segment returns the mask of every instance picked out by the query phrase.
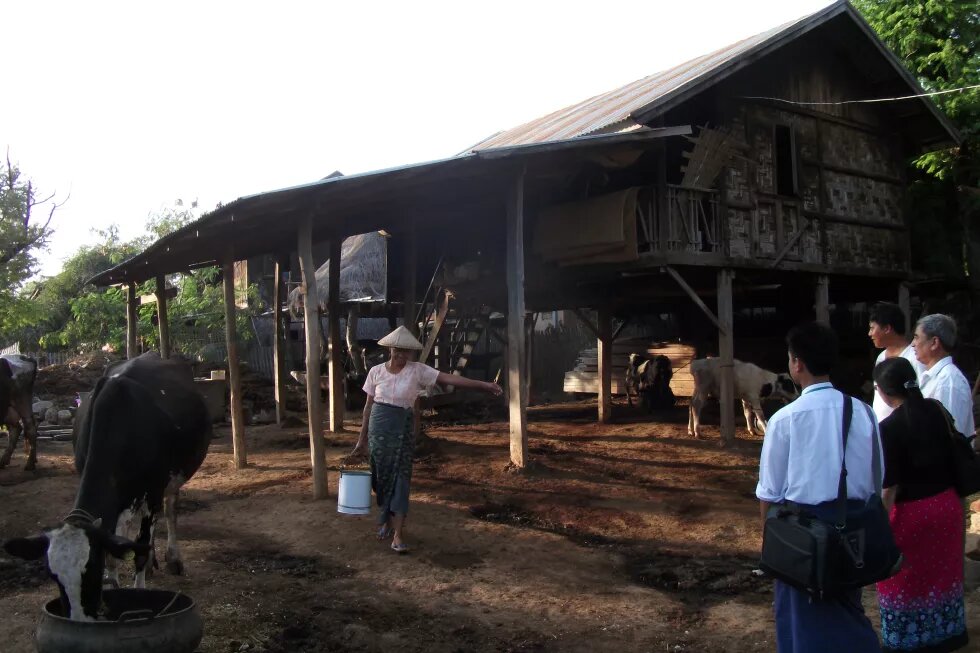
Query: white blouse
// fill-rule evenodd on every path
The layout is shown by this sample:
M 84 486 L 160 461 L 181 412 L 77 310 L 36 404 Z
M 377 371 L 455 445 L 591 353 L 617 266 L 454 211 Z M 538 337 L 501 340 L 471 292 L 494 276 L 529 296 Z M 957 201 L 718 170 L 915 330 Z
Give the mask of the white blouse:
M 417 362 L 410 362 L 400 372 L 394 374 L 389 371 L 386 363 L 376 365 L 370 369 L 363 387 L 364 392 L 376 402 L 406 408 L 412 408 L 422 389 L 434 385 L 438 379 L 439 371 L 427 365 Z
M 876 388 L 874 394 L 872 406 L 875 414 L 879 423 L 890 415 L 894 409 L 889 406 L 879 395 Z M 904 358 L 910 362 L 917 376 L 920 376 L 925 370 L 925 366 L 917 360 L 914 349 L 910 344 L 901 352 L 900 357 Z M 878 356 L 875 363 L 876 366 L 886 359 L 887 351 L 883 350 Z

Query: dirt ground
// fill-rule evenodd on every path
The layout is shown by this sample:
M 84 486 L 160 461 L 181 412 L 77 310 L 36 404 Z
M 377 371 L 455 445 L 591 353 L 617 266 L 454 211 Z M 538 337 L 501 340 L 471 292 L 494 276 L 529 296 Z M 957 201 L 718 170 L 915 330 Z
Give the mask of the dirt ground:
M 596 425 L 594 404 L 572 403 L 530 409 L 530 438 L 534 469 L 520 474 L 509 471 L 507 422 L 428 425 L 433 444 L 415 466 L 412 509 L 406 534 L 412 553 L 400 557 L 374 538 L 373 519 L 336 513 L 337 465 L 353 444 L 356 432 L 327 436 L 331 500 L 312 500 L 307 436 L 302 428 L 249 427 L 247 470 L 233 469 L 228 428 L 220 429 L 204 465 L 182 493 L 180 532 L 187 574 L 177 578 L 158 571 L 148 585 L 184 591 L 197 601 L 206 626 L 202 652 L 384 651 L 669 651 L 730 652 L 774 650 L 770 582 L 752 577 L 760 542 L 754 489 L 761 441 L 740 430 L 737 448 L 719 448 L 717 428 L 707 427 L 708 438 L 697 442 L 686 435 L 686 411 L 679 406 L 659 423 L 619 405 L 620 418 L 614 425 Z M 38 472 L 21 472 L 21 453 L 0 474 L 0 537 L 28 534 L 55 523 L 70 509 L 77 485 L 68 442 L 41 441 Z M 0 614 L 4 615 L 4 651 L 29 651 L 41 604 L 57 593 L 41 565 L 0 557 Z M 967 611 L 972 639 L 980 642 L 980 591 L 968 593 Z M 865 592 L 865 606 L 877 626 L 874 592 Z

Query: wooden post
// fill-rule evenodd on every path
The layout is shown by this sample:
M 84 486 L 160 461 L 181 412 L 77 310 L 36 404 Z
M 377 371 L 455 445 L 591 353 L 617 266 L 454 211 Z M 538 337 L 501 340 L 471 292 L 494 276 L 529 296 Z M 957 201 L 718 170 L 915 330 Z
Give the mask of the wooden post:
M 734 272 L 729 268 L 723 268 L 718 271 L 717 282 L 718 287 L 717 298 L 718 319 L 721 325 L 719 332 L 719 356 L 721 360 L 720 391 L 720 427 L 722 444 L 727 446 L 735 442 L 735 395 L 733 329 L 733 304 L 732 283 Z
M 507 307 L 507 360 L 511 464 L 522 470 L 528 465 L 527 402 L 527 377 L 522 373 L 525 353 L 524 315 L 525 311 L 524 248 L 524 172 L 522 169 L 516 176 L 509 194 L 507 205 L 506 243 Z
M 904 282 L 900 282 L 898 289 L 898 304 L 904 315 L 905 319 L 905 332 L 907 336 L 912 334 L 910 290 L 908 284 Z
M 274 367 L 274 392 L 276 408 L 276 423 L 281 425 L 285 417 L 285 378 L 286 374 L 284 357 L 285 337 L 285 323 L 286 315 L 282 308 L 284 299 L 286 295 L 283 274 L 284 270 L 289 264 L 288 255 L 280 255 L 275 262 L 273 310 L 274 322 Z
M 598 350 L 598 375 L 599 383 L 598 406 L 598 419 L 600 423 L 608 423 L 612 418 L 611 388 L 612 378 L 611 374 L 612 336 L 612 316 L 608 308 L 603 307 L 598 310 L 597 314 L 598 332 L 597 346 Z
M 329 243 L 328 334 L 329 409 L 330 431 L 336 433 L 343 431 L 345 405 L 344 388 L 344 369 L 342 353 L 340 329 L 340 278 L 341 256 L 343 237 L 334 233 Z
M 322 418 L 320 392 L 320 328 L 318 312 L 318 294 L 312 252 L 312 216 L 308 216 L 301 223 L 298 233 L 298 251 L 302 279 L 300 292 L 303 298 L 305 325 L 306 351 L 306 390 L 308 409 L 309 431 L 314 498 L 319 499 L 327 498 L 327 474 L 322 431 Z
M 419 329 L 416 319 L 417 309 L 416 300 L 417 290 L 416 286 L 417 272 L 417 235 L 415 231 L 414 221 L 410 221 L 408 225 L 409 231 L 405 233 L 406 243 L 403 276 L 403 310 L 403 325 L 417 337 L 419 336 Z
M 166 285 L 166 276 L 161 274 L 156 276 L 156 294 L 158 318 L 158 323 L 160 346 L 160 354 L 162 358 L 166 359 L 170 357 L 170 338 L 167 306 Z
M 130 282 L 127 286 L 127 358 L 132 359 L 139 355 L 137 350 L 138 342 L 138 322 L 137 307 L 136 286 L 135 282 Z
M 819 275 L 817 281 L 815 303 L 815 307 L 816 321 L 829 325 L 830 321 L 829 294 L 829 277 L 826 275 Z
M 241 469 L 246 467 L 247 461 L 240 371 L 237 339 L 234 264 L 232 257 L 228 256 L 225 260 L 222 267 L 223 278 L 226 343 L 230 397 L 233 450 L 233 456 L 236 468 Z

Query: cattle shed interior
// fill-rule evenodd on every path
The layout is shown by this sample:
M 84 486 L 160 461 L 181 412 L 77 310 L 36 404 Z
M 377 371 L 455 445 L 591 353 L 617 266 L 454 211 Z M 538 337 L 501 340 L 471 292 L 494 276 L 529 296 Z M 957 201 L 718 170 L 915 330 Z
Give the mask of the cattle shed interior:
M 227 311 L 234 311 L 232 265 L 257 255 L 276 258 L 276 309 L 283 308 L 282 274 L 296 254 L 305 296 L 318 296 L 312 245 L 329 241 L 329 428 L 343 428 L 339 276 L 341 242 L 347 237 L 381 230 L 387 237 L 387 301 L 381 311 L 422 332 L 428 356 L 448 315 L 485 322 L 492 311 L 506 316 L 505 355 L 513 465 L 527 465 L 528 313 L 564 310 L 578 312 L 595 335 L 600 422 L 611 419 L 613 342 L 625 323 L 644 315 L 673 315 L 682 340 L 699 343 L 698 354 L 722 357 L 722 440 L 734 439 L 734 391 L 731 362 L 736 355 L 781 371 L 786 353 L 777 339 L 792 325 L 811 318 L 831 323 L 842 333 L 856 328 L 846 310 L 830 310 L 850 303 L 889 300 L 908 308 L 910 299 L 909 222 L 917 218 L 904 210 L 907 162 L 913 155 L 958 141 L 955 130 L 927 97 L 897 103 L 833 104 L 858 98 L 913 95 L 922 90 L 849 5 L 842 1 L 801 19 L 490 138 L 461 155 L 446 160 L 351 176 L 334 176 L 314 183 L 245 197 L 218 208 L 92 280 L 101 284 L 127 284 L 135 306 L 135 283 L 165 275 L 210 265 L 224 265 Z M 319 385 L 307 376 L 314 492 L 325 497 Z M 235 460 L 242 466 L 246 461 L 235 349 L 234 320 L 227 320 Z M 319 365 L 319 319 L 307 311 L 307 370 Z M 165 293 L 160 294 L 161 330 L 166 326 Z M 281 356 L 277 355 L 277 389 L 282 382 Z

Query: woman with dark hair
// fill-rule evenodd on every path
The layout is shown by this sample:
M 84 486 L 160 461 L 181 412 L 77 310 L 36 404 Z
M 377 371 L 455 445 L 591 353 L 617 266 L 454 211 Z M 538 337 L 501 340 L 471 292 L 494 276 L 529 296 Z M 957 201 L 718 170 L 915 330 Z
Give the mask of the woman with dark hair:
M 943 653 L 960 649 L 968 643 L 964 611 L 963 564 L 964 519 L 961 501 L 952 485 L 953 473 L 950 417 L 940 402 L 924 399 L 918 387 L 915 370 L 905 357 L 888 358 L 875 367 L 873 375 L 879 397 L 894 410 L 880 425 L 885 465 L 883 500 L 888 511 L 896 542 L 904 557 L 902 569 L 897 575 L 877 585 L 881 618 L 883 651 Z

